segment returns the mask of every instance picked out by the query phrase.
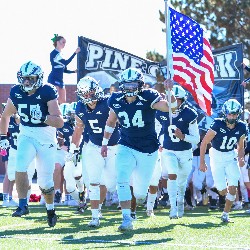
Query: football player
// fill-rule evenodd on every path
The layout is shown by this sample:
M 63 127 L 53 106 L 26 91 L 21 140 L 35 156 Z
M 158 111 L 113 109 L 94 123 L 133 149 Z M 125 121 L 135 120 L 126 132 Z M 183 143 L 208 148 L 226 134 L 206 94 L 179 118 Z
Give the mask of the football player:
M 89 137 L 89 141 L 85 148 L 85 155 L 83 159 L 84 165 L 86 169 L 89 181 L 89 195 L 92 215 L 92 219 L 87 226 L 91 227 L 98 227 L 100 224 L 100 207 L 106 196 L 106 189 L 100 189 L 100 185 L 105 185 L 110 192 L 115 191 L 116 182 L 115 165 L 116 145 L 120 136 L 117 122 L 113 128 L 105 127 L 106 121 L 109 115 L 110 110 L 107 103 L 107 97 L 105 97 L 103 91 L 96 80 L 91 77 L 87 76 L 80 79 L 77 85 L 77 94 L 79 98 L 76 108 L 76 126 L 72 138 L 72 142 L 70 146 L 70 152 L 74 152 L 78 150 L 81 136 L 86 127 Z M 108 144 L 109 156 L 104 158 L 102 157 L 101 152 L 102 141 L 104 130 L 110 130 L 111 128 L 113 133 L 114 132 Z
M 240 116 L 242 112 L 242 108 L 239 102 L 234 99 L 230 99 L 223 104 L 222 109 L 223 118 L 216 118 L 211 125 L 211 126 L 201 143 L 200 150 L 200 171 L 206 171 L 207 167 L 205 161 L 205 154 L 207 146 L 212 141 L 212 146 L 209 151 L 210 163 L 215 185 L 221 195 L 226 196 L 226 203 L 221 218 L 222 222 L 230 222 L 229 216 L 229 212 L 236 197 L 236 193 L 240 174 L 239 166 L 242 167 L 245 165 L 244 152 L 244 145 L 247 134 L 247 125 L 242 121 L 240 121 Z M 237 145 L 237 151 L 234 149 Z
M 173 88 L 174 95 L 177 100 L 177 109 L 172 116 L 172 125 L 168 118 L 163 124 L 163 133 L 164 135 L 162 157 L 162 178 L 168 178 L 167 185 L 171 209 L 169 215 L 170 219 L 174 219 L 183 217 L 184 211 L 184 197 L 186 189 L 188 177 L 192 169 L 192 160 L 193 156 L 192 149 L 192 144 L 198 144 L 200 139 L 197 121 L 197 113 L 186 104 L 186 91 L 181 86 L 175 85 Z
M 131 215 L 131 194 L 129 184 L 133 172 L 133 192 L 137 200 L 145 199 L 149 185 L 158 156 L 158 152 L 159 144 L 155 130 L 155 114 L 156 110 L 169 112 L 169 105 L 168 101 L 162 99 L 158 91 L 151 89 L 143 89 L 144 81 L 143 73 L 139 69 L 133 68 L 128 68 L 121 73 L 120 78 L 120 92 L 114 92 L 109 99 L 108 104 L 110 108 L 110 114 L 106 124 L 106 127 L 102 144 L 102 153 L 103 157 L 107 157 L 108 152 L 107 145 L 118 120 L 121 126 L 121 136 L 118 147 L 116 164 L 117 178 L 117 187 L 118 197 L 121 204 L 123 219 L 122 223 L 118 229 L 124 231 L 133 229 L 133 225 Z M 164 83 L 166 89 L 173 87 L 173 81 L 167 79 Z M 176 106 L 175 98 L 172 94 L 170 102 L 174 109 Z
M 63 127 L 63 119 L 60 112 L 57 99 L 58 96 L 57 91 L 52 85 L 43 84 L 43 72 L 41 67 L 30 61 L 21 66 L 17 74 L 19 84 L 12 87 L 10 91 L 10 96 L 7 101 L 7 104 L 3 113 L 0 125 L 0 148 L 5 149 L 9 147 L 7 136 L 8 126 L 11 115 L 18 112 L 20 119 L 20 133 L 17 140 L 16 173 L 16 185 L 19 201 L 19 206 L 12 215 L 14 217 L 20 217 L 30 213 L 27 204 L 27 195 L 29 184 L 27 173 L 27 169 L 34 158 L 37 157 L 37 169 L 38 183 L 41 190 L 45 197 L 47 213 L 47 222 L 50 227 L 54 227 L 56 223 L 57 219 L 54 208 L 54 188 L 53 175 L 55 163 L 56 145 L 56 128 Z
M 82 168 L 83 170 L 82 163 L 80 158 L 72 160 L 67 160 L 67 156 L 75 127 L 75 110 L 69 109 L 66 116 L 67 120 L 64 125 L 62 129 L 59 133 L 59 140 L 62 141 L 58 143 L 64 148 L 64 155 L 63 159 L 65 164 L 64 167 L 64 177 L 66 184 L 66 190 L 67 194 L 65 196 L 65 204 L 72 206 L 78 206 L 77 213 L 83 213 L 87 207 L 84 198 L 85 198 L 84 185 L 84 181 L 82 173 L 83 173 Z M 79 148 L 84 151 L 82 137 L 80 140 L 82 142 Z M 81 153 L 84 154 L 84 152 Z
M 19 128 L 20 118 L 18 114 L 15 114 L 10 117 L 10 121 L 9 125 L 8 132 L 9 137 L 8 138 L 10 146 L 9 150 L 9 154 L 7 166 L 7 172 L 8 178 L 11 183 L 14 183 L 15 181 L 16 158 L 17 146 L 17 138 L 19 134 Z M 31 195 L 31 190 L 32 178 L 35 172 L 36 164 L 35 158 L 29 166 L 27 170 L 29 185 L 27 196 L 27 201 L 29 201 L 30 193 Z M 13 200 L 9 200 L 9 203 L 6 204 L 7 208 L 9 206 L 13 206 L 17 207 L 19 205 Z

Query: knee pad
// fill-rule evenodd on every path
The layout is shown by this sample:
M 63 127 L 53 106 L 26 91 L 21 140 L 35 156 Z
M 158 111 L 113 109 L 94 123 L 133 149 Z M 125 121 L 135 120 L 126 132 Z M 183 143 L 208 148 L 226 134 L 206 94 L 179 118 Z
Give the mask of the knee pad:
M 95 185 L 97 186 L 90 185 L 89 188 L 89 196 L 90 200 L 100 200 L 100 185 Z
M 55 187 L 52 187 L 48 189 L 44 189 L 39 186 L 40 191 L 41 189 L 42 194 L 46 195 L 53 194 L 54 188 Z
M 235 201 L 236 197 L 236 195 L 233 195 L 229 193 L 227 193 L 226 199 L 227 199 L 232 202 Z
M 128 182 L 124 183 L 118 183 L 117 186 L 117 190 L 119 201 L 126 201 L 131 200 L 132 197 L 130 187 Z

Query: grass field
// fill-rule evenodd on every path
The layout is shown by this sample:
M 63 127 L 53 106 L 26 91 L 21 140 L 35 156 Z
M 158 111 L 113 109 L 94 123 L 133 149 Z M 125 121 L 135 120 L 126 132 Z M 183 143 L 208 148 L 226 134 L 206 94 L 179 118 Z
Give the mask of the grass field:
M 159 208 L 155 211 L 156 216 L 150 218 L 145 215 L 145 208 L 139 207 L 137 213 L 138 220 L 134 222 L 134 230 L 129 232 L 121 233 L 117 229 L 121 222 L 121 212 L 117 210 L 114 206 L 107 208 L 103 207 L 103 217 L 100 228 L 92 229 L 86 227 L 91 218 L 91 210 L 86 210 L 84 214 L 74 214 L 75 208 L 66 207 L 66 206 L 57 207 L 58 223 L 54 228 L 49 228 L 46 221 L 45 207 L 38 205 L 38 203 L 31 203 L 30 208 L 30 214 L 22 218 L 12 218 L 11 215 L 13 209 L 0 207 L 0 249 L 89 249 L 101 249 L 105 248 L 114 249 L 126 249 L 129 247 L 133 249 L 205 249 L 250 249 L 250 214 L 247 214 L 242 211 L 235 211 L 231 213 L 231 217 L 235 223 L 224 224 L 220 220 L 221 211 L 208 211 L 206 207 L 199 207 L 192 211 L 186 211 L 185 217 L 177 220 L 170 220 L 168 217 L 168 209 L 164 208 Z

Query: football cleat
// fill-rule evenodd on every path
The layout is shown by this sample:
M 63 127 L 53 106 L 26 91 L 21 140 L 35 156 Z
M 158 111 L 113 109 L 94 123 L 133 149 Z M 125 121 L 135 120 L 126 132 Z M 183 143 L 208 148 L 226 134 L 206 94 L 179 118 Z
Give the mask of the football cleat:
M 92 220 L 88 223 L 88 227 L 99 227 L 100 226 L 100 222 L 99 218 L 92 218 Z
M 22 210 L 19 206 L 14 213 L 13 212 L 12 217 L 21 217 L 21 216 L 29 214 L 28 206 L 25 206 Z
M 130 215 L 125 214 L 124 216 L 123 214 L 123 219 L 122 223 L 118 228 L 119 231 L 124 231 L 133 230 L 133 220 Z
M 55 210 L 53 209 L 51 210 L 47 210 L 47 220 L 48 224 L 50 227 L 54 227 L 56 225 L 57 219 L 57 215 L 55 214 Z
M 83 214 L 84 212 L 88 207 L 86 203 L 80 203 L 78 209 L 77 207 L 77 212 L 76 210 L 75 214 Z
M 226 223 L 233 222 L 229 219 L 229 215 L 224 213 L 223 213 L 221 217 L 221 221 Z
M 178 219 L 177 209 L 175 208 L 173 209 L 171 208 L 169 216 L 170 219 Z
M 155 215 L 153 210 L 147 210 L 146 213 L 148 217 L 154 217 Z
M 242 204 L 241 203 L 237 203 L 233 206 L 232 207 L 231 209 L 234 210 L 242 210 L 243 208 Z
M 133 221 L 137 220 L 137 217 L 135 212 L 131 212 L 131 217 L 133 220 Z
M 184 202 L 178 202 L 177 206 L 178 212 L 178 218 L 182 218 L 184 214 Z
M 18 203 L 13 200 L 7 201 L 6 199 L 4 202 L 3 200 L 2 206 L 5 207 L 17 207 L 18 205 Z

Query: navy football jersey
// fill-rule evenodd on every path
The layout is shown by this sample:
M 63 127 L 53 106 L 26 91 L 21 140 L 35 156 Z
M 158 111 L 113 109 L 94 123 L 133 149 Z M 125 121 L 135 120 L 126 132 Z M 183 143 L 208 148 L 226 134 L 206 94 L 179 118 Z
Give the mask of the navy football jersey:
M 97 102 L 96 106 L 94 110 L 90 110 L 87 106 L 80 101 L 78 101 L 76 108 L 76 114 L 83 122 L 87 131 L 89 136 L 89 140 L 96 145 L 101 146 L 104 133 L 104 131 L 107 119 L 109 115 L 109 110 L 110 110 L 107 103 L 107 97 L 105 97 Z M 118 129 L 118 125 L 117 125 L 108 143 L 108 146 L 116 145 L 117 144 L 120 137 L 120 134 Z
M 214 131 L 216 134 L 212 141 L 212 147 L 219 151 L 226 152 L 234 150 L 234 149 L 242 136 L 244 135 L 247 137 L 248 130 L 247 127 L 246 123 L 245 123 L 241 121 L 237 122 L 234 128 L 232 129 L 228 128 L 224 119 L 222 118 L 215 118 L 210 127 L 210 129 Z
M 19 123 L 18 125 L 15 121 L 15 118 L 11 117 L 10 116 L 10 120 L 8 130 L 9 137 L 8 138 L 10 145 L 12 148 L 17 149 L 17 137 L 20 131 L 19 128 Z
M 163 130 L 163 125 L 164 121 L 168 120 L 169 114 L 168 112 L 164 112 L 157 110 L 156 113 L 156 117 L 155 117 L 159 122 L 162 127 L 161 126 L 161 130 L 159 134 L 159 138 L 162 134 L 163 136 L 164 131 Z
M 37 89 L 35 93 L 31 95 L 29 95 L 20 89 L 20 85 L 16 85 L 11 88 L 10 94 L 10 98 L 13 104 L 16 108 L 20 117 L 21 121 L 21 124 L 25 126 L 36 127 L 43 127 L 48 126 L 47 124 L 43 123 L 42 123 L 38 120 L 31 118 L 31 112 L 33 109 L 37 109 L 41 111 L 42 112 L 42 116 L 45 117 L 49 114 L 48 109 L 47 102 L 52 100 L 57 99 L 58 95 L 56 88 L 52 85 L 48 84 L 46 84 Z
M 155 116 L 156 110 L 152 108 L 152 105 L 162 99 L 160 95 L 156 90 L 150 89 L 146 89 L 141 92 L 137 96 L 135 101 L 128 104 L 122 92 L 114 92 L 109 99 L 108 102 L 109 107 L 115 112 L 119 120 L 121 127 L 121 137 L 118 143 L 144 153 L 150 153 L 154 152 L 159 148 L 159 144 L 155 130 Z
M 58 131 L 62 133 L 63 134 L 64 142 L 64 146 L 67 146 L 68 148 L 69 149 L 71 141 L 72 135 L 74 131 L 74 127 L 68 122 L 64 122 L 64 126 L 63 127 L 58 129 Z
M 164 120 L 162 117 L 163 132 L 164 136 L 163 146 L 164 148 L 169 150 L 180 151 L 187 150 L 192 148 L 192 144 L 188 142 L 181 140 L 175 136 L 175 132 L 176 128 L 178 128 L 183 132 L 181 133 L 189 135 L 189 124 L 194 122 L 197 118 L 197 113 L 192 109 L 186 105 L 177 115 L 177 116 L 173 115 L 172 118 L 172 123 L 170 126 L 169 113 L 167 113 L 166 112 Z M 163 117 L 163 114 L 160 115 Z

